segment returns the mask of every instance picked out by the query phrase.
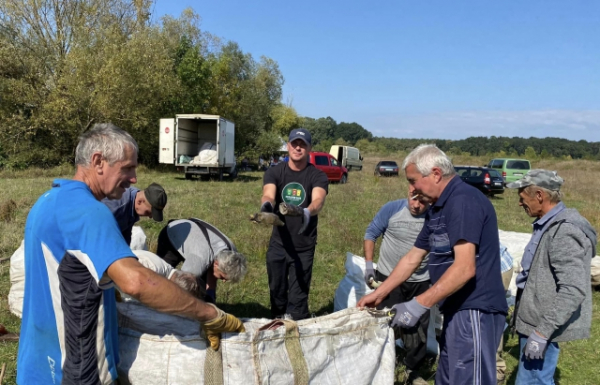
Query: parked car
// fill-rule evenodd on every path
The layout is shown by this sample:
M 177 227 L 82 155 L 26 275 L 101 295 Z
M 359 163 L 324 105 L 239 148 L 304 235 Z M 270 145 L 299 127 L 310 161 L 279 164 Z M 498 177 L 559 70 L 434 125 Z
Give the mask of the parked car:
M 316 166 L 319 169 L 325 172 L 330 182 L 338 182 L 342 184 L 346 184 L 348 177 L 348 170 L 339 163 L 331 154 L 324 152 L 311 152 L 309 158 L 309 162 Z
M 377 176 L 398 176 L 399 174 L 399 168 L 398 164 L 394 161 L 381 161 L 375 166 L 374 175 Z
M 521 179 L 531 168 L 530 160 L 522 159 L 501 158 L 497 158 L 490 161 L 487 166 L 489 168 L 497 169 L 501 174 L 504 180 L 504 183 L 509 183 Z
M 463 181 L 479 190 L 489 196 L 493 196 L 497 194 L 504 194 L 504 181 L 498 170 L 483 167 L 471 166 L 455 166 L 454 168 L 457 174 Z

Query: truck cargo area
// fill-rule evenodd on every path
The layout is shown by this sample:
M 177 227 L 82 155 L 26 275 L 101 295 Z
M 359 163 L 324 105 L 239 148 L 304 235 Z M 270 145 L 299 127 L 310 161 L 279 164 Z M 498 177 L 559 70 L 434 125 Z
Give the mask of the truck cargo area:
M 235 165 L 234 148 L 235 128 L 234 123 L 216 115 L 190 114 L 188 115 L 177 115 L 175 119 L 160 119 L 160 162 L 174 164 L 178 170 L 183 170 L 187 179 L 191 179 L 194 175 L 208 177 L 217 175 L 221 179 L 225 173 L 232 177 L 238 176 Z

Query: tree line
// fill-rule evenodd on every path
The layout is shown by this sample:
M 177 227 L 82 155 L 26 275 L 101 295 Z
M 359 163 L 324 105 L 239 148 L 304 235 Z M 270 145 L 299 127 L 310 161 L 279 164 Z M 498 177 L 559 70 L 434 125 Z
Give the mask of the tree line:
M 421 143 L 434 143 L 441 149 L 451 155 L 463 155 L 505 157 L 524 157 L 530 159 L 555 158 L 600 160 L 600 142 L 576 141 L 552 137 L 543 138 L 499 137 L 471 137 L 459 140 L 429 139 L 408 139 L 373 136 L 369 131 L 357 123 L 338 123 L 330 117 L 316 119 L 305 116 L 300 123 L 310 131 L 313 137 L 313 148 L 318 151 L 329 151 L 330 146 L 334 144 L 349 145 L 356 147 L 363 153 L 386 155 L 409 152 Z
M 156 164 L 158 156 L 158 119 L 188 113 L 218 114 L 236 122 L 236 149 L 238 153 L 272 146 L 292 129 L 299 126 L 300 118 L 293 108 L 282 103 L 283 76 L 276 61 L 267 57 L 256 59 L 232 41 L 223 41 L 200 28 L 200 17 L 189 8 L 178 18 L 166 16 L 157 21 L 150 20 L 151 0 L 37 0 L 0 0 L 0 167 L 22 168 L 34 165 L 44 167 L 73 162 L 75 148 L 79 135 L 98 122 L 111 122 L 131 133 L 140 146 L 139 161 L 149 165 Z

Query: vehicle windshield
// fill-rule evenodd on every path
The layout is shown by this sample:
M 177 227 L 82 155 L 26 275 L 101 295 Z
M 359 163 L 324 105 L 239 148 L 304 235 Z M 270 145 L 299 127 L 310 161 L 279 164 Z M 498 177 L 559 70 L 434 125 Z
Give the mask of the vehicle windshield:
M 512 161 L 507 161 L 506 168 L 509 169 L 513 169 L 528 170 L 530 169 L 530 165 L 528 161 L 510 160 Z

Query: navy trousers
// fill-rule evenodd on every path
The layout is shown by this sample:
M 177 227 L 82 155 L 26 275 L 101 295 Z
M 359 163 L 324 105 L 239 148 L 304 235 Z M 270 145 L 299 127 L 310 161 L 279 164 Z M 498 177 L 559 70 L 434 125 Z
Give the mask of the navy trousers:
M 437 385 L 496 385 L 496 352 L 505 324 L 506 316 L 501 313 L 488 313 L 473 309 L 468 309 L 449 314 L 444 314 L 444 323 L 440 343 L 440 354 L 435 383 Z

